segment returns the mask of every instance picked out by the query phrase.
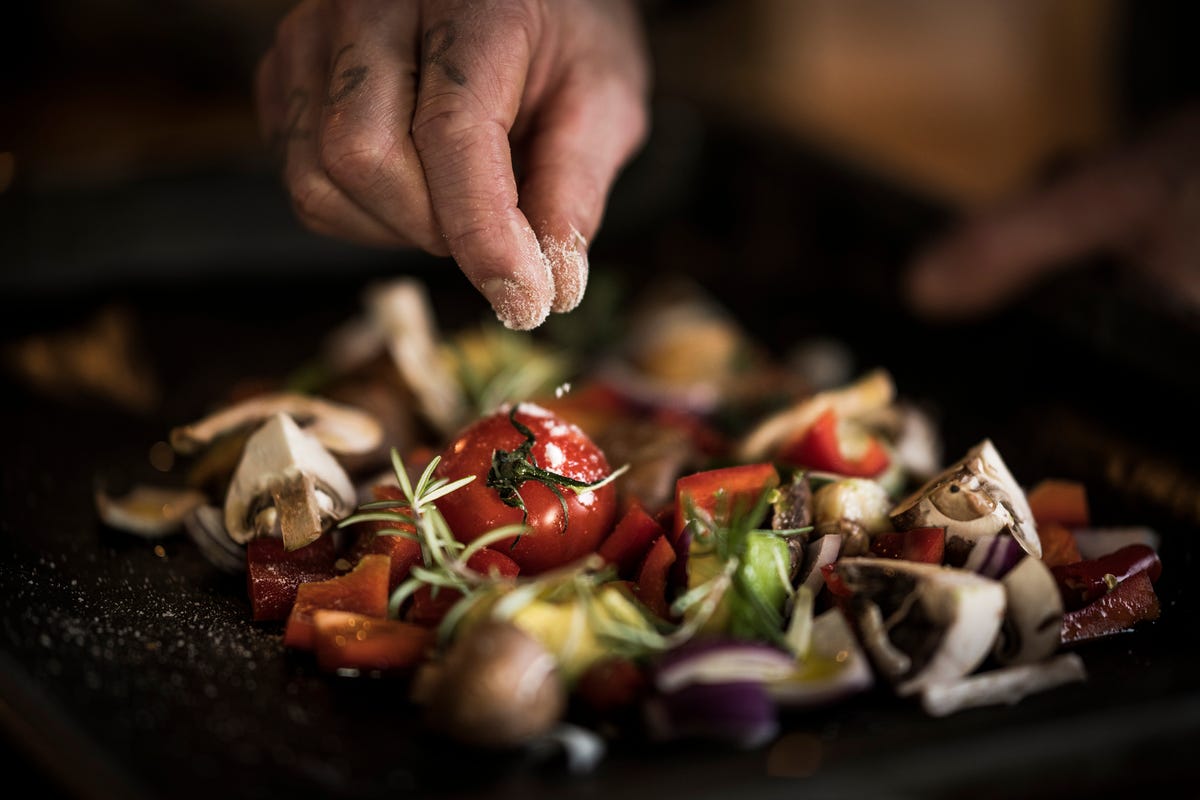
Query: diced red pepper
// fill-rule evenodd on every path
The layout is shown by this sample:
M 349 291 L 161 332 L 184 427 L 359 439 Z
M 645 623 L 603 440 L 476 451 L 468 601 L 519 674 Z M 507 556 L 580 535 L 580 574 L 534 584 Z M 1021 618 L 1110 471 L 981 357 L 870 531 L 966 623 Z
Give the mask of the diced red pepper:
M 652 611 L 664 619 L 670 618 L 670 610 L 666 595 L 670 568 L 676 559 L 675 550 L 666 536 L 660 536 L 651 547 L 644 560 L 638 575 L 635 590 L 636 598 Z
M 336 575 L 335 563 L 338 557 L 332 536 L 325 535 L 308 545 L 293 551 L 286 550 L 280 538 L 260 537 L 249 542 L 246 549 L 247 565 L 247 587 L 252 610 L 252 618 L 256 621 L 282 620 L 287 618 L 296 599 L 298 587 L 305 583 L 326 580 Z
M 904 533 L 901 548 L 900 558 L 910 561 L 932 564 L 941 564 L 944 559 L 946 532 L 944 527 L 931 527 L 910 529 Z
M 1057 582 L 1064 606 L 1068 610 L 1079 609 L 1106 595 L 1119 584 L 1135 574 L 1145 572 L 1153 583 L 1161 574 L 1161 562 L 1156 552 L 1146 545 L 1132 544 L 1099 558 L 1052 567 L 1051 571 Z
M 313 613 L 314 645 L 318 666 L 323 670 L 332 672 L 344 668 L 390 671 L 413 667 L 425 659 L 435 640 L 435 632 L 427 628 L 396 620 L 384 619 L 343 611 L 318 610 Z
M 422 554 L 419 542 L 408 536 L 381 532 L 387 530 L 399 530 L 415 535 L 415 528 L 409 523 L 374 520 L 355 524 L 351 529 L 357 536 L 347 556 L 351 563 L 357 563 L 365 554 L 387 555 L 391 560 L 389 580 L 389 593 L 407 578 L 412 567 L 421 563 Z M 390 511 L 402 512 L 406 509 L 403 492 L 398 486 L 386 485 L 372 486 L 372 492 L 377 501 L 390 500 L 402 501 Z
M 597 551 L 607 562 L 616 565 L 619 574 L 623 576 L 631 576 L 656 538 L 665 533 L 664 528 L 635 501 L 628 511 L 622 518 L 612 532 L 601 544 Z
M 940 527 L 914 529 L 902 532 L 884 532 L 873 535 L 870 540 L 870 550 L 872 555 L 879 558 L 889 558 L 934 564 L 941 564 L 944 558 L 945 536 L 945 529 Z
M 364 557 L 352 571 L 344 575 L 324 581 L 301 584 L 285 630 L 284 644 L 289 647 L 312 650 L 313 645 L 313 616 L 317 610 L 341 610 L 382 618 L 386 617 L 388 605 L 388 577 L 391 568 L 387 556 L 369 555 Z
M 1089 509 L 1085 486 L 1080 482 L 1056 479 L 1047 479 L 1034 486 L 1027 494 L 1027 499 L 1035 521 L 1039 526 L 1049 523 L 1056 523 L 1070 529 L 1087 527 L 1090 522 Z
M 751 510 L 764 492 L 779 485 L 779 475 L 773 464 L 768 462 L 717 469 L 693 474 L 680 478 L 676 485 L 676 513 L 672 539 L 677 540 L 689 521 L 690 510 L 695 509 L 712 514 L 718 523 L 727 522 L 734 514 Z
M 1052 567 L 1075 563 L 1082 559 L 1072 532 L 1061 524 L 1051 522 L 1038 526 L 1038 533 L 1042 546 L 1042 560 L 1047 566 Z
M 1157 619 L 1160 613 L 1160 605 L 1147 570 L 1133 575 L 1122 582 L 1110 593 L 1079 609 L 1065 613 L 1063 620 L 1061 640 L 1066 644 L 1102 637 L 1127 630 L 1140 621 Z
M 792 465 L 854 477 L 874 477 L 886 470 L 890 462 L 889 455 L 876 436 L 864 432 L 861 442 L 856 442 L 853 448 L 841 431 L 838 418 L 834 409 L 829 408 L 797 439 L 783 446 L 777 456 L 782 462 Z

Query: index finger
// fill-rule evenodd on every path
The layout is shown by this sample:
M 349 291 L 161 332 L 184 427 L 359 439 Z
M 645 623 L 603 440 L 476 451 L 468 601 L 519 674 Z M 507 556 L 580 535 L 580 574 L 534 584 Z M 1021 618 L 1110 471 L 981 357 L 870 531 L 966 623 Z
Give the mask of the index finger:
M 461 3 L 426 3 L 423 16 L 422 68 L 412 132 L 429 188 L 434 213 L 450 251 L 467 278 L 491 302 L 501 322 L 512 329 L 534 329 L 548 317 L 555 294 L 552 272 L 529 223 L 517 205 L 518 196 L 508 136 L 515 121 L 527 78 L 536 23 L 522 4 L 494 5 L 484 10 Z

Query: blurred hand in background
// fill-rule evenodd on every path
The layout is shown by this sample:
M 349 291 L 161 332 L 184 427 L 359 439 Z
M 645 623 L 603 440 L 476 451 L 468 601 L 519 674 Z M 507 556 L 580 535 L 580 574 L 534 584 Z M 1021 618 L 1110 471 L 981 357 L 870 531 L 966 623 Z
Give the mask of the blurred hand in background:
M 649 70 L 638 13 L 629 0 L 518 0 L 394 2 L 390 0 L 305 0 L 280 23 L 275 42 L 258 67 L 256 90 L 262 133 L 280 148 L 285 182 L 299 217 L 314 231 L 373 245 L 419 247 L 433 254 L 450 254 L 508 328 L 532 329 L 552 312 L 571 311 L 583 297 L 588 273 L 587 244 L 599 228 L 608 192 L 620 168 L 637 148 L 646 134 Z
M 981 214 L 923 253 L 906 273 L 908 299 L 918 312 L 941 318 L 966 317 L 993 310 L 1053 272 L 1085 264 L 1086 257 L 1102 253 L 1117 255 L 1123 263 L 1140 269 L 1177 301 L 1200 309 L 1200 105 L 1179 112 L 1137 144 L 1087 164 L 1046 187 Z

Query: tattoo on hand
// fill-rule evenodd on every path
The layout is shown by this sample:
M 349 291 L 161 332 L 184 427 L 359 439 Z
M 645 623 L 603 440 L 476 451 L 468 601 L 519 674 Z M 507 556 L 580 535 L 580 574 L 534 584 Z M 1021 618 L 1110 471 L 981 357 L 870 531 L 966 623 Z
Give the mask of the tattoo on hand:
M 292 142 L 307 139 L 312 133 L 311 129 L 300 127 L 303 116 L 308 106 L 310 95 L 305 88 L 296 87 L 289 92 L 286 102 L 287 109 L 284 126 L 270 137 L 270 146 L 276 157 L 283 158 L 288 144 Z
M 467 82 L 466 76 L 456 64 L 447 58 L 450 49 L 457 37 L 454 22 L 447 21 L 438 24 L 429 29 L 424 36 L 424 46 L 426 53 L 426 64 L 439 66 L 443 72 L 451 81 L 460 86 L 465 86 Z
M 365 65 L 351 66 L 339 71 L 339 66 L 342 59 L 356 45 L 352 43 L 341 47 L 334 57 L 331 67 L 327 104 L 332 105 L 338 104 L 354 93 L 364 82 L 370 69 Z M 339 79 L 340 83 L 334 85 L 335 79 Z

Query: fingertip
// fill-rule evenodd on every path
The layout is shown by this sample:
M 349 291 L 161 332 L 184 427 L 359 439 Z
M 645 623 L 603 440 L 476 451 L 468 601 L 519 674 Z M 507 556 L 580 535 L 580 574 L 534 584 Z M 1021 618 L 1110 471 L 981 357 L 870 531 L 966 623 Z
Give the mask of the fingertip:
M 574 226 L 570 226 L 568 236 L 558 237 L 548 234 L 540 238 L 541 248 L 548 262 L 554 281 L 555 294 L 551 310 L 556 313 L 566 313 L 576 308 L 584 298 L 589 272 L 589 264 L 587 252 L 587 241 Z
M 492 306 L 499 321 L 509 330 L 531 330 L 540 326 L 549 315 L 551 306 L 547 293 L 541 291 L 536 287 L 512 278 L 492 277 L 481 282 L 479 289 Z

